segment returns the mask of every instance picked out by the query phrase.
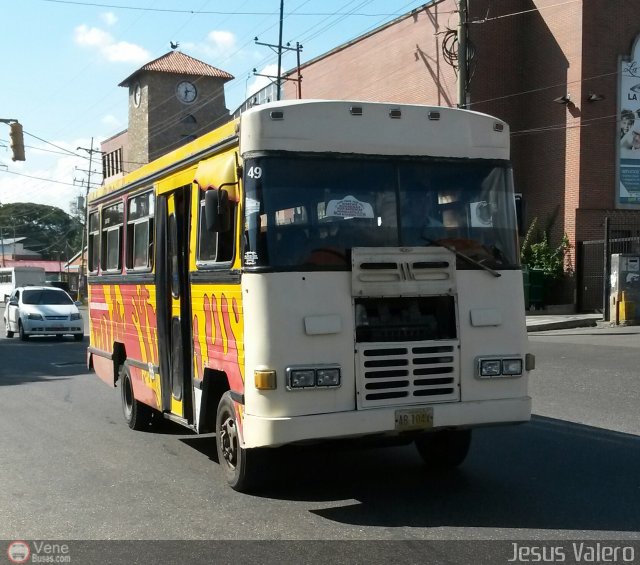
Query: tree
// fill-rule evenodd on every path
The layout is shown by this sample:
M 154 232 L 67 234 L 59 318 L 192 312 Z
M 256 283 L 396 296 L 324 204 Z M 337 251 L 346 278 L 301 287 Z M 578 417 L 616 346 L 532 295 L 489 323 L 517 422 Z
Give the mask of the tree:
M 556 220 L 559 209 L 557 206 L 553 213 L 548 220 L 546 226 L 541 231 L 538 227 L 538 218 L 534 218 L 521 245 L 521 263 L 531 268 L 543 271 L 546 278 L 551 281 L 560 281 L 567 272 L 567 260 L 571 246 L 568 238 L 565 233 L 558 245 L 552 245 L 550 241 L 550 233 Z
M 40 253 L 44 259 L 56 260 L 62 258 L 69 258 L 80 250 L 83 226 L 82 222 L 77 218 L 73 218 L 60 208 L 51 206 L 32 203 L 13 203 L 0 205 L 0 226 L 1 232 L 5 239 L 25 237 L 28 241 L 29 248 Z

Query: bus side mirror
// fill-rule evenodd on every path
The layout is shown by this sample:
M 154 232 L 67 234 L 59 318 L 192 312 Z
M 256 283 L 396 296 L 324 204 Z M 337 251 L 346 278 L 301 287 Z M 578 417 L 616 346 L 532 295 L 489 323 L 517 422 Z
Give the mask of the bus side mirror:
M 522 237 L 526 235 L 525 212 L 525 203 L 522 194 L 514 194 L 514 199 L 516 214 L 516 218 L 518 235 Z
M 228 231 L 231 225 L 230 218 L 230 210 L 228 194 L 226 190 L 221 189 L 219 190 L 208 190 L 205 194 L 205 208 L 206 226 L 208 231 L 218 233 Z

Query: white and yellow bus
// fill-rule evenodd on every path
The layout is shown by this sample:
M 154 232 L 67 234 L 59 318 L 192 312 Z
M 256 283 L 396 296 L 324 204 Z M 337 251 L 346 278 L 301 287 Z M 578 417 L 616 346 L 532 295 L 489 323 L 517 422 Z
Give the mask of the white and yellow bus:
M 125 418 L 132 429 L 144 429 L 162 415 L 201 433 L 216 431 L 219 459 L 231 487 L 246 491 L 260 475 L 259 460 L 262 449 L 297 443 L 369 436 L 414 442 L 428 466 L 458 466 L 466 457 L 473 427 L 529 421 L 531 406 L 526 379 L 535 362 L 528 350 L 507 124 L 493 117 L 465 110 L 404 104 L 309 100 L 271 103 L 251 109 L 235 120 L 98 190 L 90 197 L 88 231 L 89 306 L 92 336 L 87 361 L 105 382 L 121 388 Z

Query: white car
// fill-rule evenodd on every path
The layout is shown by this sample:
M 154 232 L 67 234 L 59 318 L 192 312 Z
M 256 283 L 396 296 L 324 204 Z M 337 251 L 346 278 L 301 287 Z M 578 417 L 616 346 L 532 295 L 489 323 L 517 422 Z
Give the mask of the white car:
M 11 338 L 17 332 L 22 340 L 27 340 L 30 336 L 39 335 L 54 335 L 61 338 L 65 335 L 72 335 L 76 341 L 81 341 L 84 337 L 84 328 L 82 316 L 78 309 L 79 303 L 74 302 L 67 292 L 59 288 L 38 286 L 17 287 L 10 296 L 5 306 L 4 318 L 6 338 Z

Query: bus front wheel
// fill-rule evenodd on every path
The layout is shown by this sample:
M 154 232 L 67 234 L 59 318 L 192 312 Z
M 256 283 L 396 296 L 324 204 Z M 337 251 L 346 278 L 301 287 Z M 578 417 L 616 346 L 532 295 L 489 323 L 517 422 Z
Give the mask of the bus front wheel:
M 119 379 L 120 381 L 123 409 L 125 420 L 130 428 L 137 431 L 140 431 L 148 427 L 151 420 L 152 414 L 151 408 L 135 399 L 133 389 L 129 368 L 124 365 L 121 367 Z
M 241 447 L 235 405 L 230 392 L 226 392 L 221 398 L 218 406 L 216 420 L 216 440 L 218 459 L 219 463 L 223 469 L 226 479 L 231 488 L 239 492 L 247 492 L 256 486 L 257 460 L 260 455 L 258 449 L 245 449 Z
M 470 429 L 464 429 L 462 430 L 445 430 L 427 433 L 416 438 L 415 443 L 418 452 L 429 469 L 436 470 L 443 470 L 455 468 L 462 464 L 466 457 L 470 447 L 472 434 Z

